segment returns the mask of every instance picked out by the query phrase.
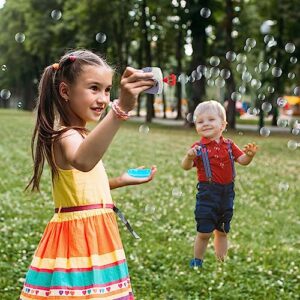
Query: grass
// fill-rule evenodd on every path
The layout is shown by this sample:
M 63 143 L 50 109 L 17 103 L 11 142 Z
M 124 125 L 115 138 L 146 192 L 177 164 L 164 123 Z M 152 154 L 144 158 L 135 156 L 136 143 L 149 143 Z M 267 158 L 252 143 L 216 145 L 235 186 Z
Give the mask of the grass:
M 195 169 L 187 172 L 180 169 L 180 162 L 187 149 L 197 138 L 193 129 L 178 129 L 149 125 L 150 130 L 148 134 L 139 133 L 139 124 L 126 122 L 117 135 L 103 160 L 109 176 L 117 176 L 126 169 L 142 165 L 149 166 L 153 164 L 158 165 L 158 172 L 154 181 L 145 185 L 128 187 L 112 191 L 113 199 L 126 215 L 142 239 L 134 240 L 120 222 L 120 230 L 127 256 L 131 278 L 137 300 L 168 299 L 299 299 L 300 291 L 300 241 L 300 220 L 299 149 L 292 151 L 287 148 L 287 141 L 298 138 L 291 135 L 270 136 L 266 138 L 259 137 L 255 133 L 239 135 L 233 132 L 225 133 L 240 146 L 250 141 L 255 141 L 260 147 L 260 151 L 252 164 L 246 167 L 237 166 L 235 212 L 230 235 L 230 247 L 227 261 L 222 264 L 215 260 L 211 241 L 207 252 L 203 269 L 199 271 L 189 269 L 188 263 L 192 255 L 195 230 L 193 215 L 196 180 Z M 47 168 L 42 180 L 42 194 L 23 193 L 23 190 L 31 174 L 30 141 L 33 125 L 32 113 L 8 110 L 0 110 L 0 278 L 0 299 L 5 300 L 17 299 L 28 267 L 46 225 L 53 213 L 53 205 L 51 197 L 50 174 Z

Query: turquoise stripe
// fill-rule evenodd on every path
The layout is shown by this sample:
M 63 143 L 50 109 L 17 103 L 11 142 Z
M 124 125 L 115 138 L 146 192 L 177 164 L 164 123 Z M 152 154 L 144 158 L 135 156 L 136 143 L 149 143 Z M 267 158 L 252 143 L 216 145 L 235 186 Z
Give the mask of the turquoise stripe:
M 127 263 L 125 262 L 118 265 L 99 270 L 67 272 L 61 271 L 56 271 L 52 273 L 43 272 L 39 272 L 31 269 L 27 272 L 26 281 L 27 284 L 50 288 L 50 286 L 65 286 L 74 287 L 89 286 L 95 284 L 105 284 L 117 280 L 119 280 L 128 276 L 128 270 Z

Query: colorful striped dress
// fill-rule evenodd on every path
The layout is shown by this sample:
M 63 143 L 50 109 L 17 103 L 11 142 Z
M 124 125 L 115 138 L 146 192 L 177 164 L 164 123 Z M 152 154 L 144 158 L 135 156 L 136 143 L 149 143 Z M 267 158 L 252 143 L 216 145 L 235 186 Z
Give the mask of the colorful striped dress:
M 59 175 L 53 182 L 52 190 L 56 211 L 60 208 L 62 209 L 55 213 L 45 230 L 41 240 L 35 252 L 25 280 L 24 286 L 21 293 L 20 300 L 39 299 L 109 299 L 130 300 L 134 299 L 132 292 L 126 259 L 119 233 L 115 214 L 112 208 L 113 204 L 111 197 L 108 179 L 101 160 L 90 172 L 84 172 L 74 169 L 68 170 L 58 169 Z

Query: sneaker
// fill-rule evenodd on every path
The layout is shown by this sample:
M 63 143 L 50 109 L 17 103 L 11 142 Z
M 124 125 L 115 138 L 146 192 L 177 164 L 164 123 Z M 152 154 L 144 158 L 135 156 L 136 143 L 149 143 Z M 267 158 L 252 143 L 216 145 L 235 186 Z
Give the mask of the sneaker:
M 202 266 L 203 260 L 196 258 L 195 258 L 191 260 L 190 263 L 190 267 L 193 268 L 201 268 Z

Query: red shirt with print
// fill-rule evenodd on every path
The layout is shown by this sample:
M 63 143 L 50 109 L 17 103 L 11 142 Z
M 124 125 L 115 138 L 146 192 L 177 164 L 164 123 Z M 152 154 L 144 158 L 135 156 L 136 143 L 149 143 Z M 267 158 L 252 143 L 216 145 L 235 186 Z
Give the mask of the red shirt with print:
M 226 139 L 221 136 L 219 143 L 213 140 L 203 137 L 200 141 L 193 144 L 192 147 L 201 143 L 205 145 L 207 149 L 208 157 L 212 174 L 212 181 L 216 183 L 225 184 L 231 183 L 233 178 L 232 167 L 228 151 L 228 143 L 231 143 L 232 153 L 235 161 L 238 160 L 236 159 L 245 153 L 235 144 L 230 140 Z M 207 179 L 201 156 L 197 156 L 194 160 L 194 165 L 197 169 L 198 181 L 208 181 L 208 177 Z

